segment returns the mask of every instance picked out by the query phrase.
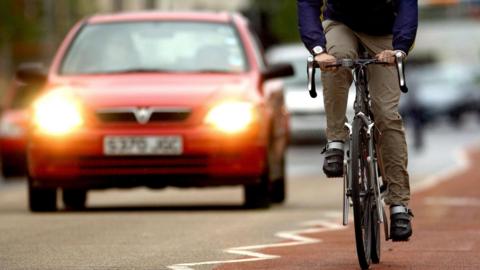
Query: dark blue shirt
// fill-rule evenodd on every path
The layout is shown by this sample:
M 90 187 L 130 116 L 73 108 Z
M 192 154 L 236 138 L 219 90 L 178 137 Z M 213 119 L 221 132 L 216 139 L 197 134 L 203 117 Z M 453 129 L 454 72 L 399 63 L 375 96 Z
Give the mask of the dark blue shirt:
M 386 35 L 393 34 L 393 50 L 401 50 L 408 53 L 414 42 L 418 25 L 418 0 L 326 0 L 326 5 L 324 6 L 324 0 L 297 0 L 297 5 L 299 28 L 302 40 L 307 48 L 311 51 L 316 46 L 321 46 L 326 49 L 326 41 L 325 36 L 321 22 L 321 18 L 335 20 L 343 23 L 355 31 L 371 35 Z

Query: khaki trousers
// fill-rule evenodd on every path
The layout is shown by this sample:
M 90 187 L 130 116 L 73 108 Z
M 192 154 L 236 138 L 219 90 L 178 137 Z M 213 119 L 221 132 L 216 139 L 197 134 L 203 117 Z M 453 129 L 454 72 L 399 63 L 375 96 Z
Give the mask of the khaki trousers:
M 388 184 L 388 191 L 385 200 L 386 204 L 399 204 L 408 205 L 410 197 L 409 175 L 407 171 L 408 156 L 403 121 L 398 111 L 398 107 L 401 93 L 399 88 L 396 67 L 390 66 L 370 65 L 368 69 L 369 79 L 369 89 L 372 101 L 372 109 L 377 127 L 382 135 L 379 142 L 385 173 L 384 179 Z M 350 70 L 340 69 L 334 72 L 323 72 L 321 77 L 323 82 L 324 103 L 327 117 L 327 140 L 344 140 L 348 137 L 344 126 L 348 94 L 353 79 Z M 361 33 L 355 32 L 343 24 L 332 20 L 325 20 L 323 25 L 327 41 L 327 52 L 337 58 L 358 58 L 358 48 L 361 43 L 371 56 L 385 50 L 392 50 L 392 36 L 372 36 Z

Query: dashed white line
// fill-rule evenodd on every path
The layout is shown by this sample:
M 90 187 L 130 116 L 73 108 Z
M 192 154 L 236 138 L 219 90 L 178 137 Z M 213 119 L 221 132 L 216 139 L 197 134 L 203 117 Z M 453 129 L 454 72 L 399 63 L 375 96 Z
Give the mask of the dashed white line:
M 427 197 L 424 202 L 428 205 L 445 206 L 452 206 L 463 207 L 467 206 L 472 207 L 480 207 L 480 199 L 471 197 Z
M 285 231 L 276 233 L 275 236 L 282 239 L 292 241 L 277 243 L 256 245 L 230 248 L 223 252 L 236 255 L 247 256 L 250 258 L 228 260 L 210 261 L 191 263 L 184 263 L 168 266 L 169 269 L 176 270 L 193 270 L 195 266 L 208 265 L 213 265 L 250 262 L 275 259 L 281 257 L 277 255 L 267 254 L 259 252 L 255 252 L 255 250 L 274 248 L 295 246 L 312 244 L 321 242 L 323 240 L 317 238 L 308 237 L 304 235 L 329 231 L 342 230 L 344 227 L 340 225 L 338 221 L 332 222 L 325 220 L 317 220 L 313 221 L 308 221 L 301 224 L 303 226 L 307 226 L 310 228 L 291 231 Z

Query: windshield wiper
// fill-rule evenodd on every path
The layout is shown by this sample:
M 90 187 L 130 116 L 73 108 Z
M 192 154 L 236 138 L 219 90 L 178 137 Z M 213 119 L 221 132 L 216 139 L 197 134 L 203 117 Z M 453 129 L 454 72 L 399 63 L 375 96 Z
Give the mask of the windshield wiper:
M 166 69 L 158 69 L 138 68 L 132 68 L 130 69 L 117 70 L 107 71 L 101 71 L 93 73 L 95 74 L 119 74 L 138 73 L 177 73 L 178 71 Z
M 211 69 L 203 69 L 199 70 L 189 70 L 185 72 L 194 73 L 217 73 L 222 74 L 233 73 L 235 72 L 227 70 Z
M 89 74 L 94 75 L 117 74 L 121 74 L 142 73 L 203 73 L 210 73 L 223 74 L 234 73 L 236 72 L 225 70 L 212 69 L 190 70 L 180 70 L 162 69 L 158 69 L 138 68 L 133 68 L 129 69 L 116 70 L 104 71 L 97 71 L 95 72 L 81 73 L 85 75 Z

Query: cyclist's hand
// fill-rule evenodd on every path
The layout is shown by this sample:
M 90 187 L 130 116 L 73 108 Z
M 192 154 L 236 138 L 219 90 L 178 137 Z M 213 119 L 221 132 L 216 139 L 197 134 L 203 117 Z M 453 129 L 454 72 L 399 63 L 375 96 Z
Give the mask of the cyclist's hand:
M 375 58 L 380 61 L 389 63 L 390 64 L 394 64 L 395 62 L 395 51 L 391 50 L 385 50 L 377 54 Z
M 324 71 L 333 71 L 337 70 L 337 67 L 325 67 L 328 65 L 335 64 L 337 60 L 334 56 L 330 55 L 327 53 L 323 53 L 316 56 L 315 55 L 315 60 L 319 65 L 321 70 Z

